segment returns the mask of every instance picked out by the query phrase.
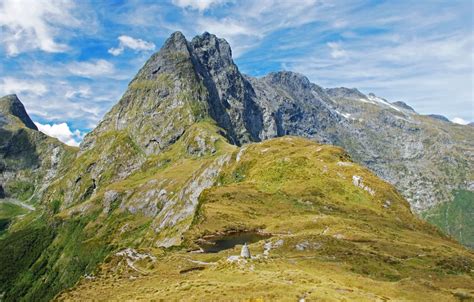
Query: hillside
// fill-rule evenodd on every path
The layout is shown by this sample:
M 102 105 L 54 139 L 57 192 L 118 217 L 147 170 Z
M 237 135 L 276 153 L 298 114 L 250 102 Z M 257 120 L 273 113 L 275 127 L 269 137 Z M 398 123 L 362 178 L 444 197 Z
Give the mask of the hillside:
M 317 144 L 297 137 L 284 137 L 246 146 L 232 152 L 216 180 L 216 184 L 202 192 L 190 229 L 184 233 L 183 240 L 179 249 L 158 249 L 149 244 L 143 235 L 134 245 L 138 250 L 120 250 L 106 259 L 100 270 L 82 280 L 77 286 L 61 295 L 57 300 L 83 300 L 91 297 L 114 300 L 151 300 L 163 298 L 171 299 L 200 300 L 255 299 L 292 301 L 304 298 L 310 301 L 321 299 L 332 301 L 347 299 L 354 301 L 397 300 L 423 301 L 427 300 L 456 301 L 460 298 L 471 297 L 474 292 L 473 271 L 473 254 L 442 235 L 431 226 L 415 217 L 410 211 L 409 205 L 392 187 L 365 169 L 351 162 L 347 154 L 339 148 Z M 249 242 L 253 259 L 238 258 L 243 241 Z M 158 183 L 162 182 L 161 173 L 151 178 Z

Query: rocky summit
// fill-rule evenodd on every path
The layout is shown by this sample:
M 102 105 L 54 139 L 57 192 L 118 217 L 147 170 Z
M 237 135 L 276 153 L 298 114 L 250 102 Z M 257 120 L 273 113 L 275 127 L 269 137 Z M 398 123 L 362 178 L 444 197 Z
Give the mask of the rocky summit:
M 474 129 L 469 126 L 456 125 L 437 117 L 420 115 L 404 102 L 390 102 L 373 94 L 365 95 L 356 89 L 319 87 L 300 74 L 283 71 L 256 78 L 243 75 L 233 61 L 231 49 L 226 41 L 206 32 L 189 41 L 177 31 L 165 43 L 161 49 L 149 59 L 130 83 L 122 98 L 84 139 L 79 149 L 68 147 L 38 132 L 15 95 L 0 99 L 2 184 L 0 194 L 32 209 L 11 215 L 0 239 L 0 299 L 7 301 L 84 300 L 144 300 L 165 299 L 188 300 L 242 300 L 246 299 L 283 300 L 431 300 L 454 301 L 474 298 L 474 255 L 447 234 L 472 247 L 474 236 L 471 216 L 473 203 Z M 28 182 L 29 192 L 16 184 Z M 420 216 L 440 227 L 446 234 L 424 220 Z

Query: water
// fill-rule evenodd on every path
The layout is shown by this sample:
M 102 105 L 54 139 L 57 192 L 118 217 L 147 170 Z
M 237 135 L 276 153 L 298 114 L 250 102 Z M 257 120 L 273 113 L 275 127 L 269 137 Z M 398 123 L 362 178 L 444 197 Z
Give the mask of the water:
M 257 232 L 240 232 L 236 233 L 232 233 L 224 235 L 217 236 L 209 238 L 206 238 L 206 242 L 199 243 L 199 245 L 205 253 L 215 253 L 219 252 L 223 250 L 230 249 L 237 245 L 250 244 L 271 237 L 271 234 L 264 234 Z

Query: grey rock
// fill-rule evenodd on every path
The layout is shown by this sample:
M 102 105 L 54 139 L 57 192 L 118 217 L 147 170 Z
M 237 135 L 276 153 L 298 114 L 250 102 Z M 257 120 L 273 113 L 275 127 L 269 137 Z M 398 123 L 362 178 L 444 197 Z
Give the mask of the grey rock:
M 251 256 L 249 248 L 246 242 L 242 247 L 240 256 L 243 258 L 251 258 Z
M 295 249 L 298 251 L 302 251 L 314 249 L 320 249 L 322 246 L 322 244 L 318 242 L 314 242 L 304 241 L 295 245 Z

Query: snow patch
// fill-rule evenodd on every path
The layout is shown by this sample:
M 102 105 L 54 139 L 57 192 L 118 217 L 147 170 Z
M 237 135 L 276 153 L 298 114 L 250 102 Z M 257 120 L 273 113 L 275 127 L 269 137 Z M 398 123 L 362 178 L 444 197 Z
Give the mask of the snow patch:
M 399 112 L 403 112 L 400 109 L 393 105 L 388 102 L 387 101 L 372 94 L 370 94 L 369 93 L 368 98 L 372 103 L 377 104 L 381 104 L 385 106 L 387 106 Z
M 340 112 L 337 110 L 334 111 L 337 113 L 337 114 L 342 116 L 347 119 L 351 119 L 351 114 L 347 113 Z
M 367 95 L 367 98 L 359 98 L 358 100 L 361 102 L 368 103 L 376 105 L 382 105 L 403 113 L 403 111 L 391 104 L 387 101 L 372 94 Z

